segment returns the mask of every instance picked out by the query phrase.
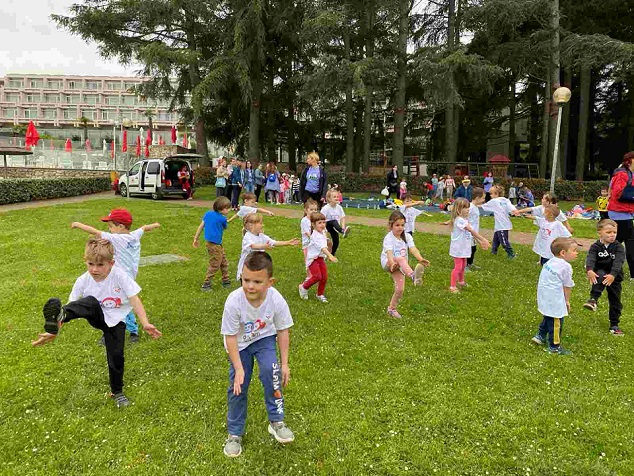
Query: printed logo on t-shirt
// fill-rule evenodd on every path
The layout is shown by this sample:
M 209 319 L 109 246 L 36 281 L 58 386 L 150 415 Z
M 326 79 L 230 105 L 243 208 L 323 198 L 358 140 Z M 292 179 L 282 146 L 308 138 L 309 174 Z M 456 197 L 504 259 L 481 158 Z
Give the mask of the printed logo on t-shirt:
M 598 257 L 605 258 L 610 257 L 613 261 L 615 258 L 615 254 L 611 253 L 610 253 L 606 250 L 604 251 L 599 251 L 598 253 Z
M 120 298 L 112 297 L 106 297 L 100 303 L 102 307 L 107 308 L 120 308 L 122 304 L 122 302 Z

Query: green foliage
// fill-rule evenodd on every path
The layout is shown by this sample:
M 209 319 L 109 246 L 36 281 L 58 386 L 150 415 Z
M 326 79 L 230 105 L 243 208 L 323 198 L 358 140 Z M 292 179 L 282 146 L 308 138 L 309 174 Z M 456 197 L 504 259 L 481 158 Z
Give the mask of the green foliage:
M 83 195 L 110 190 L 111 186 L 110 179 L 106 177 L 90 177 L 88 178 L 70 178 L 48 179 L 8 179 L 0 180 L 0 204 L 5 204 L 74 196 Z

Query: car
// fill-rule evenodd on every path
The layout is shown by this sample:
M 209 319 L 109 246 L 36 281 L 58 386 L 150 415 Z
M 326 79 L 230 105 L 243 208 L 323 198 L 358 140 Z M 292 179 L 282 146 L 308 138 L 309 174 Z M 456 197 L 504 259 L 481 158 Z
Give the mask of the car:
M 189 172 L 189 181 L 193 195 L 195 187 L 193 163 L 198 162 L 203 156 L 196 154 L 176 154 L 161 159 L 155 158 L 150 158 L 139 161 L 132 165 L 129 170 L 120 176 L 118 184 L 118 189 L 122 196 L 131 195 L 150 195 L 153 199 L 157 200 L 170 195 L 179 195 L 187 199 L 187 193 L 183 189 L 178 173 L 185 165 Z

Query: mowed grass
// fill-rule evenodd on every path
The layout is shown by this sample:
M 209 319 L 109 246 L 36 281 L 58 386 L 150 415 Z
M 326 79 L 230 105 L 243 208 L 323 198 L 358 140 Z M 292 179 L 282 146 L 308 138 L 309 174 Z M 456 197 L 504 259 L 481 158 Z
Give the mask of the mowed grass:
M 207 263 L 206 250 L 191 248 L 192 237 L 205 209 L 184 206 L 184 202 L 118 199 L 1 213 L 0 348 L 0 474 L 151 474 L 251 475 L 256 474 L 418 475 L 439 474 L 500 475 L 593 475 L 632 474 L 633 420 L 632 406 L 632 283 L 624 283 L 624 339 L 608 334 L 607 300 L 603 297 L 597 314 L 581 309 L 589 290 L 583 276 L 583 254 L 574 265 L 577 286 L 573 291 L 571 316 L 565 320 L 563 345 L 573 352 L 572 356 L 552 356 L 529 342 L 541 319 L 536 309 L 535 291 L 539 268 L 529 247 L 517 247 L 519 258 L 513 262 L 479 251 L 476 260 L 483 270 L 466 276 L 471 287 L 458 296 L 447 292 L 451 263 L 446 236 L 416 234 L 415 241 L 431 263 L 422 288 L 406 287 L 399 322 L 384 314 L 392 291 L 391 278 L 378 266 L 384 228 L 357 226 L 338 251 L 339 263 L 329 265 L 328 304 L 299 300 L 296 289 L 304 274 L 300 248 L 272 249 L 277 287 L 288 300 L 295 322 L 291 335 L 291 383 L 286 392 L 287 423 L 296 433 L 296 442 L 283 448 L 268 435 L 261 387 L 255 375 L 250 389 L 249 412 L 243 457 L 231 461 L 223 455 L 228 364 L 219 329 L 227 291 L 220 288 L 217 276 L 213 293 L 199 292 Z M 149 318 L 165 335 L 157 342 L 144 335 L 139 345 L 126 347 L 126 393 L 135 404 L 119 411 L 109 399 L 105 350 L 96 345 L 100 333 L 78 321 L 65 325 L 56 341 L 39 349 L 29 343 L 42 329 L 41 305 L 49 296 L 67 297 L 75 278 L 86 270 L 81 259 L 87 235 L 68 227 L 75 220 L 102 227 L 98 220 L 111 208 L 126 205 L 135 217 L 135 226 L 159 220 L 163 227 L 144 236 L 141 255 L 172 253 L 190 258 L 186 262 L 141 268 L 138 279 Z M 299 220 L 265 217 L 265 232 L 276 239 L 288 239 L 299 234 Z M 241 242 L 240 225 L 236 221 L 224 235 L 232 279 L 235 275 Z

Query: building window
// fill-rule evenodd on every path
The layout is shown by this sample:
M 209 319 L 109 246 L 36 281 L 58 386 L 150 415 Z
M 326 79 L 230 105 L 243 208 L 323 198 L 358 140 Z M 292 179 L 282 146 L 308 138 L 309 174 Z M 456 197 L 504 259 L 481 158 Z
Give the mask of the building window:
M 8 102 L 13 102 L 15 103 L 20 102 L 20 98 L 19 94 L 15 93 L 10 93 L 12 94 L 5 94 L 5 101 Z
M 121 96 L 121 97 L 120 101 L 122 105 L 135 105 L 136 103 L 136 97 L 134 96 Z
M 67 109 L 63 110 L 63 118 L 66 119 L 76 119 L 77 117 L 77 113 L 75 109 Z
M 48 80 L 46 86 L 49 89 L 60 89 L 61 87 L 61 81 L 57 80 Z
M 31 79 L 29 82 L 29 87 L 32 88 L 42 88 L 43 86 L 43 80 L 39 79 Z
M 97 95 L 84 95 L 84 98 L 83 103 L 88 104 L 95 105 L 99 103 L 99 96 Z
M 67 81 L 67 89 L 76 89 L 76 82 L 74 81 Z
M 95 110 L 84 110 L 81 115 L 86 118 L 89 119 L 93 120 L 97 119 L 97 111 Z
M 120 103 L 119 97 L 117 96 L 105 96 L 104 99 L 104 103 L 107 105 L 119 105 Z
M 37 94 L 26 94 L 25 97 L 25 102 L 29 103 L 33 103 L 38 102 L 39 98 L 39 95 Z
M 86 89 L 93 90 L 97 90 L 101 89 L 101 82 L 95 81 L 86 81 Z
M 80 96 L 78 95 L 66 95 L 64 99 L 64 103 L 65 102 L 68 104 L 79 104 L 80 102 Z
M 124 84 L 124 88 L 126 91 L 131 89 L 135 87 L 139 84 L 141 84 L 138 82 L 125 82 Z
M 31 119 L 36 119 L 38 116 L 37 112 L 37 108 L 26 108 L 28 109 L 24 109 L 24 118 Z
M 101 113 L 101 120 L 110 120 L 115 118 L 117 112 L 113 111 L 102 110 Z
M 3 109 L 3 117 L 9 118 L 13 118 L 17 117 L 17 110 L 14 108 Z
M 8 87 L 11 88 L 22 88 L 23 83 L 21 79 L 12 79 L 8 81 Z
M 108 90 L 121 90 L 121 83 L 119 82 L 106 82 L 106 86 Z
M 47 119 L 53 119 L 57 118 L 57 111 L 58 110 L 54 109 L 46 108 L 48 109 L 43 109 L 42 112 L 43 117 Z
M 59 101 L 59 95 L 57 94 L 45 94 L 44 97 L 44 102 L 49 103 L 58 103 Z

